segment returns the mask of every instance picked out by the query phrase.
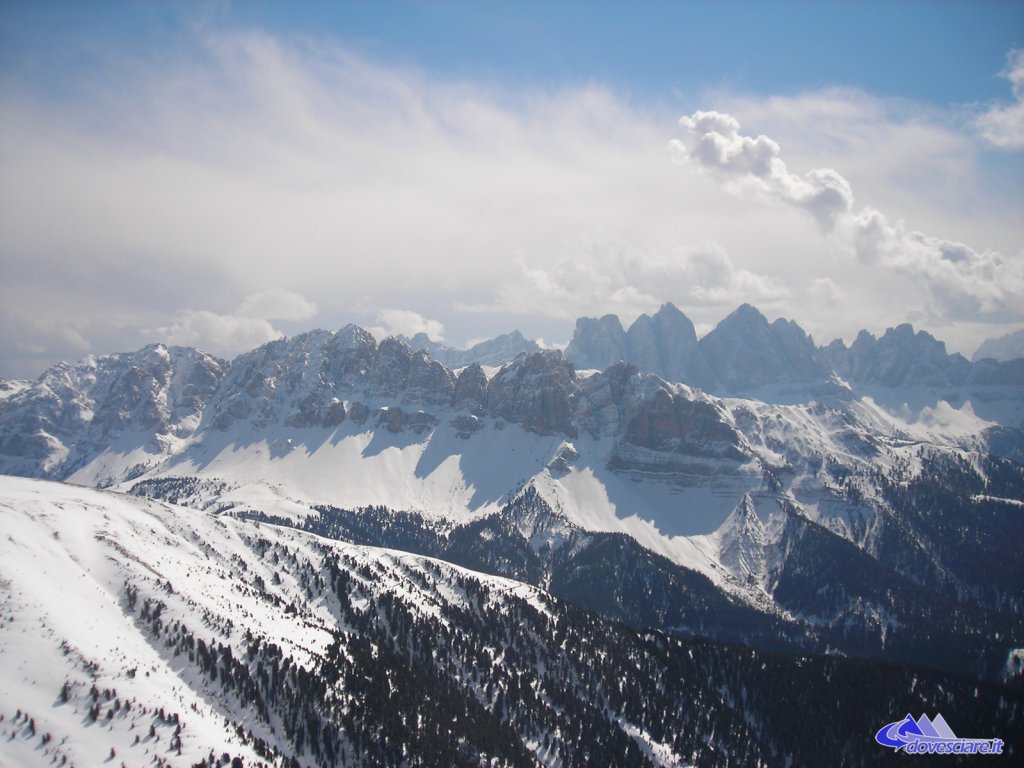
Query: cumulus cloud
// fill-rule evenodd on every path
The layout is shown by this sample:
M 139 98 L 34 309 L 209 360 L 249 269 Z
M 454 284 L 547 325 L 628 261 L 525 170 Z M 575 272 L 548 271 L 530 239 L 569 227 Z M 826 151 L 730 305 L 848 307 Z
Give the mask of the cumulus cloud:
M 687 132 L 683 139 L 674 139 L 669 143 L 677 162 L 691 162 L 700 170 L 712 173 L 734 185 L 737 190 L 755 190 L 800 208 L 812 215 L 825 230 L 831 230 L 838 219 L 852 210 L 853 196 L 849 183 L 837 172 L 828 168 L 816 169 L 802 175 L 790 172 L 780 157 L 781 148 L 775 141 L 764 135 L 753 137 L 741 134 L 739 121 L 732 116 L 714 111 L 699 111 L 678 121 Z
M 1024 49 L 1014 49 L 1009 52 L 1007 66 L 1002 74 L 1011 84 L 1013 102 L 1009 104 L 999 104 L 991 107 L 977 118 L 976 125 L 983 138 L 996 147 L 1007 150 L 1024 150 Z
M 673 141 L 671 145 L 676 161 L 694 164 L 700 171 L 712 173 L 738 194 L 750 193 L 774 199 L 810 214 L 824 229 L 846 243 L 861 264 L 871 268 L 886 268 L 904 273 L 920 281 L 928 293 L 930 315 L 947 319 L 963 319 L 978 315 L 1003 317 L 1024 312 L 1020 297 L 1024 294 L 1024 259 L 1004 256 L 994 251 L 979 252 L 966 245 L 911 230 L 901 221 L 893 221 L 872 206 L 854 210 L 851 184 L 832 168 L 819 168 L 800 175 L 790 172 L 781 158 L 780 144 L 764 135 L 753 137 L 741 134 L 739 120 L 721 112 L 697 112 L 678 121 L 687 132 L 686 139 Z
M 368 329 L 379 339 L 394 335 L 402 335 L 410 338 L 419 333 L 425 333 L 429 339 L 441 342 L 444 338 L 444 325 L 439 321 L 426 318 L 414 311 L 399 309 L 382 309 L 377 314 L 375 320 L 379 324 Z
M 221 314 L 206 310 L 183 310 L 172 324 L 154 329 L 155 336 L 169 344 L 196 347 L 213 354 L 229 358 L 283 336 L 267 319 L 253 318 L 235 314 Z
M 271 289 L 246 296 L 234 312 L 225 314 L 207 310 L 186 309 L 179 312 L 171 323 L 145 332 L 169 344 L 196 347 L 210 353 L 229 358 L 285 335 L 272 324 L 271 320 L 305 321 L 316 314 L 316 305 L 300 294 L 280 289 Z
M 764 306 L 773 305 L 789 294 L 778 279 L 737 267 L 727 252 L 715 242 L 670 250 L 651 250 L 604 235 L 590 234 L 563 248 L 558 255 L 536 264 L 520 259 L 520 276 L 503 284 L 494 303 L 463 305 L 463 309 L 524 315 L 538 315 L 570 319 L 583 315 L 602 315 L 611 311 L 627 319 L 655 310 L 667 300 L 696 311 L 702 308 L 729 309 L 748 301 Z

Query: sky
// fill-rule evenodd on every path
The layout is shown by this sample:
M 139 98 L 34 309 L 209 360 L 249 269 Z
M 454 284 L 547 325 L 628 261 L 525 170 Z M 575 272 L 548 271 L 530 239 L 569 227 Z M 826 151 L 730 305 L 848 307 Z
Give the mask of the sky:
M 0 378 L 33 378 L 58 361 L 136 349 L 151 342 L 193 345 L 226 359 L 282 335 L 358 323 L 378 334 L 421 332 L 456 347 L 516 329 L 551 346 L 565 345 L 579 316 L 619 315 L 624 324 L 670 300 L 705 333 L 743 302 L 798 322 L 820 345 L 909 322 L 969 356 L 983 340 L 1024 328 L 1024 4 L 1017 2 L 386 2 L 0 2 Z

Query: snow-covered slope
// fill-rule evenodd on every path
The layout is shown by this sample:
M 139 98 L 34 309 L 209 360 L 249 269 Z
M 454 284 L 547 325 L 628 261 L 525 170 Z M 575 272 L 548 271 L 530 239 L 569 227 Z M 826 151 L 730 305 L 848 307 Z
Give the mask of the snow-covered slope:
M 971 707 L 956 710 L 958 729 L 1005 739 L 1010 756 L 1021 748 L 1023 699 L 1012 691 L 918 670 L 873 672 L 869 666 L 833 658 L 793 658 L 626 629 L 581 612 L 530 586 L 405 553 L 326 540 L 312 534 L 98 490 L 0 476 L 0 764 L 13 766 L 241 764 L 245 766 L 386 765 L 434 766 L 735 765 L 829 764 L 874 765 L 878 753 L 862 736 L 901 708 L 931 711 L 970 699 Z M 814 715 L 814 739 L 787 725 Z

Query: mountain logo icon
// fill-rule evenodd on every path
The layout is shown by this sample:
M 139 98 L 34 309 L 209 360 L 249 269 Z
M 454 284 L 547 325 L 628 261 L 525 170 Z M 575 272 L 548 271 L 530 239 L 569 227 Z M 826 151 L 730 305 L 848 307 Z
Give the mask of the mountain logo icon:
M 916 720 L 909 714 L 903 719 L 884 726 L 877 732 L 875 738 L 878 744 L 892 748 L 897 752 L 903 751 L 907 754 L 967 754 L 998 755 L 1002 754 L 1004 742 L 997 738 L 963 738 L 957 737 L 940 713 L 931 719 L 924 713 Z

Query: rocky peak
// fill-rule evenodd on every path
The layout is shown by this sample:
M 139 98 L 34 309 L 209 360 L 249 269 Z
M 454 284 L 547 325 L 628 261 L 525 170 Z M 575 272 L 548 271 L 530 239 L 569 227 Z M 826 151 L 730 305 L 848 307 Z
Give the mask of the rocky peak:
M 370 387 L 373 392 L 386 395 L 394 395 L 404 391 L 412 365 L 414 354 L 410 346 L 402 340 L 396 337 L 388 337 L 381 342 L 378 348 L 376 358 L 369 372 L 368 381 Z
M 720 561 L 736 578 L 745 583 L 765 584 L 766 565 L 769 536 L 765 525 L 758 516 L 751 496 L 747 492 L 716 533 L 719 545 Z
M 585 379 L 581 382 L 581 398 L 577 401 L 576 420 L 580 427 L 594 436 L 617 434 L 621 423 L 622 409 L 623 403 L 630 397 L 631 380 L 638 372 L 637 367 L 624 363 L 616 363 L 602 372 Z
M 714 384 L 714 377 L 699 348 L 694 326 L 684 313 L 670 303 L 664 303 L 654 315 L 641 314 L 625 333 L 617 317 L 609 315 L 599 319 L 579 318 L 573 338 L 565 354 L 581 368 L 595 368 L 602 370 L 615 363 L 621 361 L 634 365 L 640 370 L 658 375 L 667 381 L 681 382 L 712 390 Z
M 768 386 L 794 386 L 811 390 L 830 385 L 833 377 L 831 369 L 809 336 L 794 322 L 780 319 L 770 324 L 761 312 L 749 304 L 744 304 L 720 322 L 717 327 L 700 341 L 700 349 L 717 379 L 727 393 L 744 393 Z
M 1015 360 L 1024 359 L 1024 329 L 996 338 L 986 339 L 979 347 L 972 356 L 972 362 L 977 362 L 984 359 L 992 359 L 998 362 L 1009 362 Z
M 325 354 L 327 362 L 326 376 L 337 385 L 350 391 L 360 388 L 365 382 L 369 371 L 376 357 L 378 344 L 372 335 L 360 327 L 349 324 L 338 331 L 327 343 Z
M 452 400 L 455 389 L 455 377 L 447 367 L 421 350 L 413 353 L 408 372 L 405 396 L 407 400 L 432 405 L 448 405 Z
M 481 411 L 486 403 L 488 381 L 480 363 L 472 363 L 464 368 L 459 374 L 456 380 L 454 390 L 454 405 L 458 408 L 466 408 L 474 412 Z
M 580 368 L 604 370 L 610 365 L 620 361 L 626 361 L 629 356 L 627 351 L 628 345 L 626 334 L 617 316 L 609 314 L 598 319 L 592 318 L 577 318 L 573 337 L 565 352 L 566 357 Z

